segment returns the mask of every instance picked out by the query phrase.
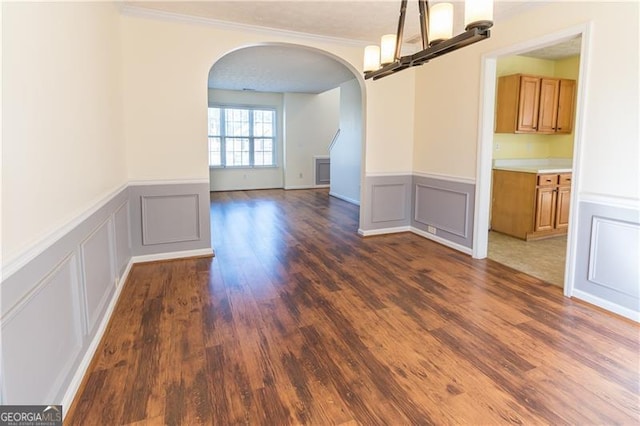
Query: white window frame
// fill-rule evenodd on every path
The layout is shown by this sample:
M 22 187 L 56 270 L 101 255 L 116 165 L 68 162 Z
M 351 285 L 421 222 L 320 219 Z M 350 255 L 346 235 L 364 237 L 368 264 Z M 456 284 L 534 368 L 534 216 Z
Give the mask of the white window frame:
M 277 168 L 277 147 L 278 149 L 277 140 L 277 108 L 270 106 L 254 105 L 209 104 L 209 109 L 216 108 L 220 110 L 220 135 L 214 135 L 208 134 L 208 138 L 220 138 L 220 149 L 221 165 L 210 165 L 210 151 L 208 147 L 208 156 L 209 168 L 214 169 L 232 169 L 255 168 Z M 249 136 L 226 136 L 225 110 L 230 109 L 249 110 Z M 226 165 L 226 138 L 245 138 L 249 140 L 249 165 Z M 267 137 L 263 136 L 253 136 L 253 128 L 254 120 L 253 111 L 269 111 L 273 113 L 273 127 L 272 136 Z M 255 139 L 272 139 L 272 165 L 255 165 Z M 208 129 L 211 128 L 208 122 Z

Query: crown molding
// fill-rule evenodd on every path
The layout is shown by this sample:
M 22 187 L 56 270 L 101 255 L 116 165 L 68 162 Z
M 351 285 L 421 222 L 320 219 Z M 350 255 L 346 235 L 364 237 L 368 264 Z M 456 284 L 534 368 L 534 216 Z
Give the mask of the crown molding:
M 365 41 L 318 35 L 294 31 L 252 25 L 218 20 L 210 18 L 201 17 L 151 9 L 127 4 L 122 4 L 119 8 L 121 15 L 185 23 L 190 24 L 196 24 L 209 26 L 224 30 L 250 32 L 258 34 L 304 39 L 320 42 L 325 42 L 358 47 L 363 47 L 370 43 Z

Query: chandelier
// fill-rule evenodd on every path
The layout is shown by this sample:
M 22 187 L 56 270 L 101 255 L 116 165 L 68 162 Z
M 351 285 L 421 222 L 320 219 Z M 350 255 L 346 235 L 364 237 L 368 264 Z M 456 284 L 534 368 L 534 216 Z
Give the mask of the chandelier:
M 453 5 L 449 3 L 437 3 L 430 7 L 427 0 L 418 0 L 422 50 L 411 55 L 401 56 L 403 31 L 407 4 L 407 0 L 401 0 L 399 20 L 396 34 L 387 34 L 382 36 L 380 46 L 373 45 L 365 47 L 364 58 L 364 78 L 376 80 L 413 66 L 419 66 L 433 59 L 490 37 L 490 29 L 493 24 L 493 0 L 465 0 L 465 31 L 453 37 Z

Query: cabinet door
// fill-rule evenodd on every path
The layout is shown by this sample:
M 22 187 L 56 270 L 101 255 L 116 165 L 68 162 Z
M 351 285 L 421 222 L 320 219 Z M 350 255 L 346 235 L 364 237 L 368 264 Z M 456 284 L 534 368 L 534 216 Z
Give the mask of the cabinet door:
M 555 223 L 555 229 L 561 229 L 568 228 L 569 218 L 570 196 L 570 187 L 559 187 L 557 191 L 557 205 Z
M 519 105 L 518 112 L 518 119 L 517 132 L 524 133 L 534 133 L 537 131 L 538 123 L 539 99 L 540 93 L 540 78 L 527 76 L 521 76 Z
M 575 92 L 576 84 L 575 80 L 570 80 L 562 79 L 559 83 L 558 108 L 557 117 L 557 125 L 556 132 L 561 133 L 571 133 L 573 125 L 575 98 Z
M 542 78 L 540 85 L 540 100 L 538 120 L 538 132 L 543 133 L 555 133 L 558 114 L 558 98 L 560 82 L 558 79 L 554 79 Z
M 553 187 L 541 187 L 537 189 L 535 223 L 534 229 L 536 232 L 550 230 L 554 229 L 555 223 L 556 201 L 556 189 Z

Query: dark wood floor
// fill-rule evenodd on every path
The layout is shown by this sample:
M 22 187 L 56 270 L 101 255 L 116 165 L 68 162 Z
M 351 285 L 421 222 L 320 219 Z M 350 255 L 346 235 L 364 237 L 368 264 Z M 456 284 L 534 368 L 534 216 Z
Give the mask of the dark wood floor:
M 637 424 L 639 420 L 639 325 L 562 296 L 561 289 L 488 260 L 477 260 L 409 233 L 367 238 L 357 236 L 358 208 L 327 195 L 326 190 L 276 191 L 213 193 L 211 206 L 212 233 L 217 257 L 134 265 L 97 354 L 65 423 L 78 425 L 101 424 L 265 424 L 368 424 Z

